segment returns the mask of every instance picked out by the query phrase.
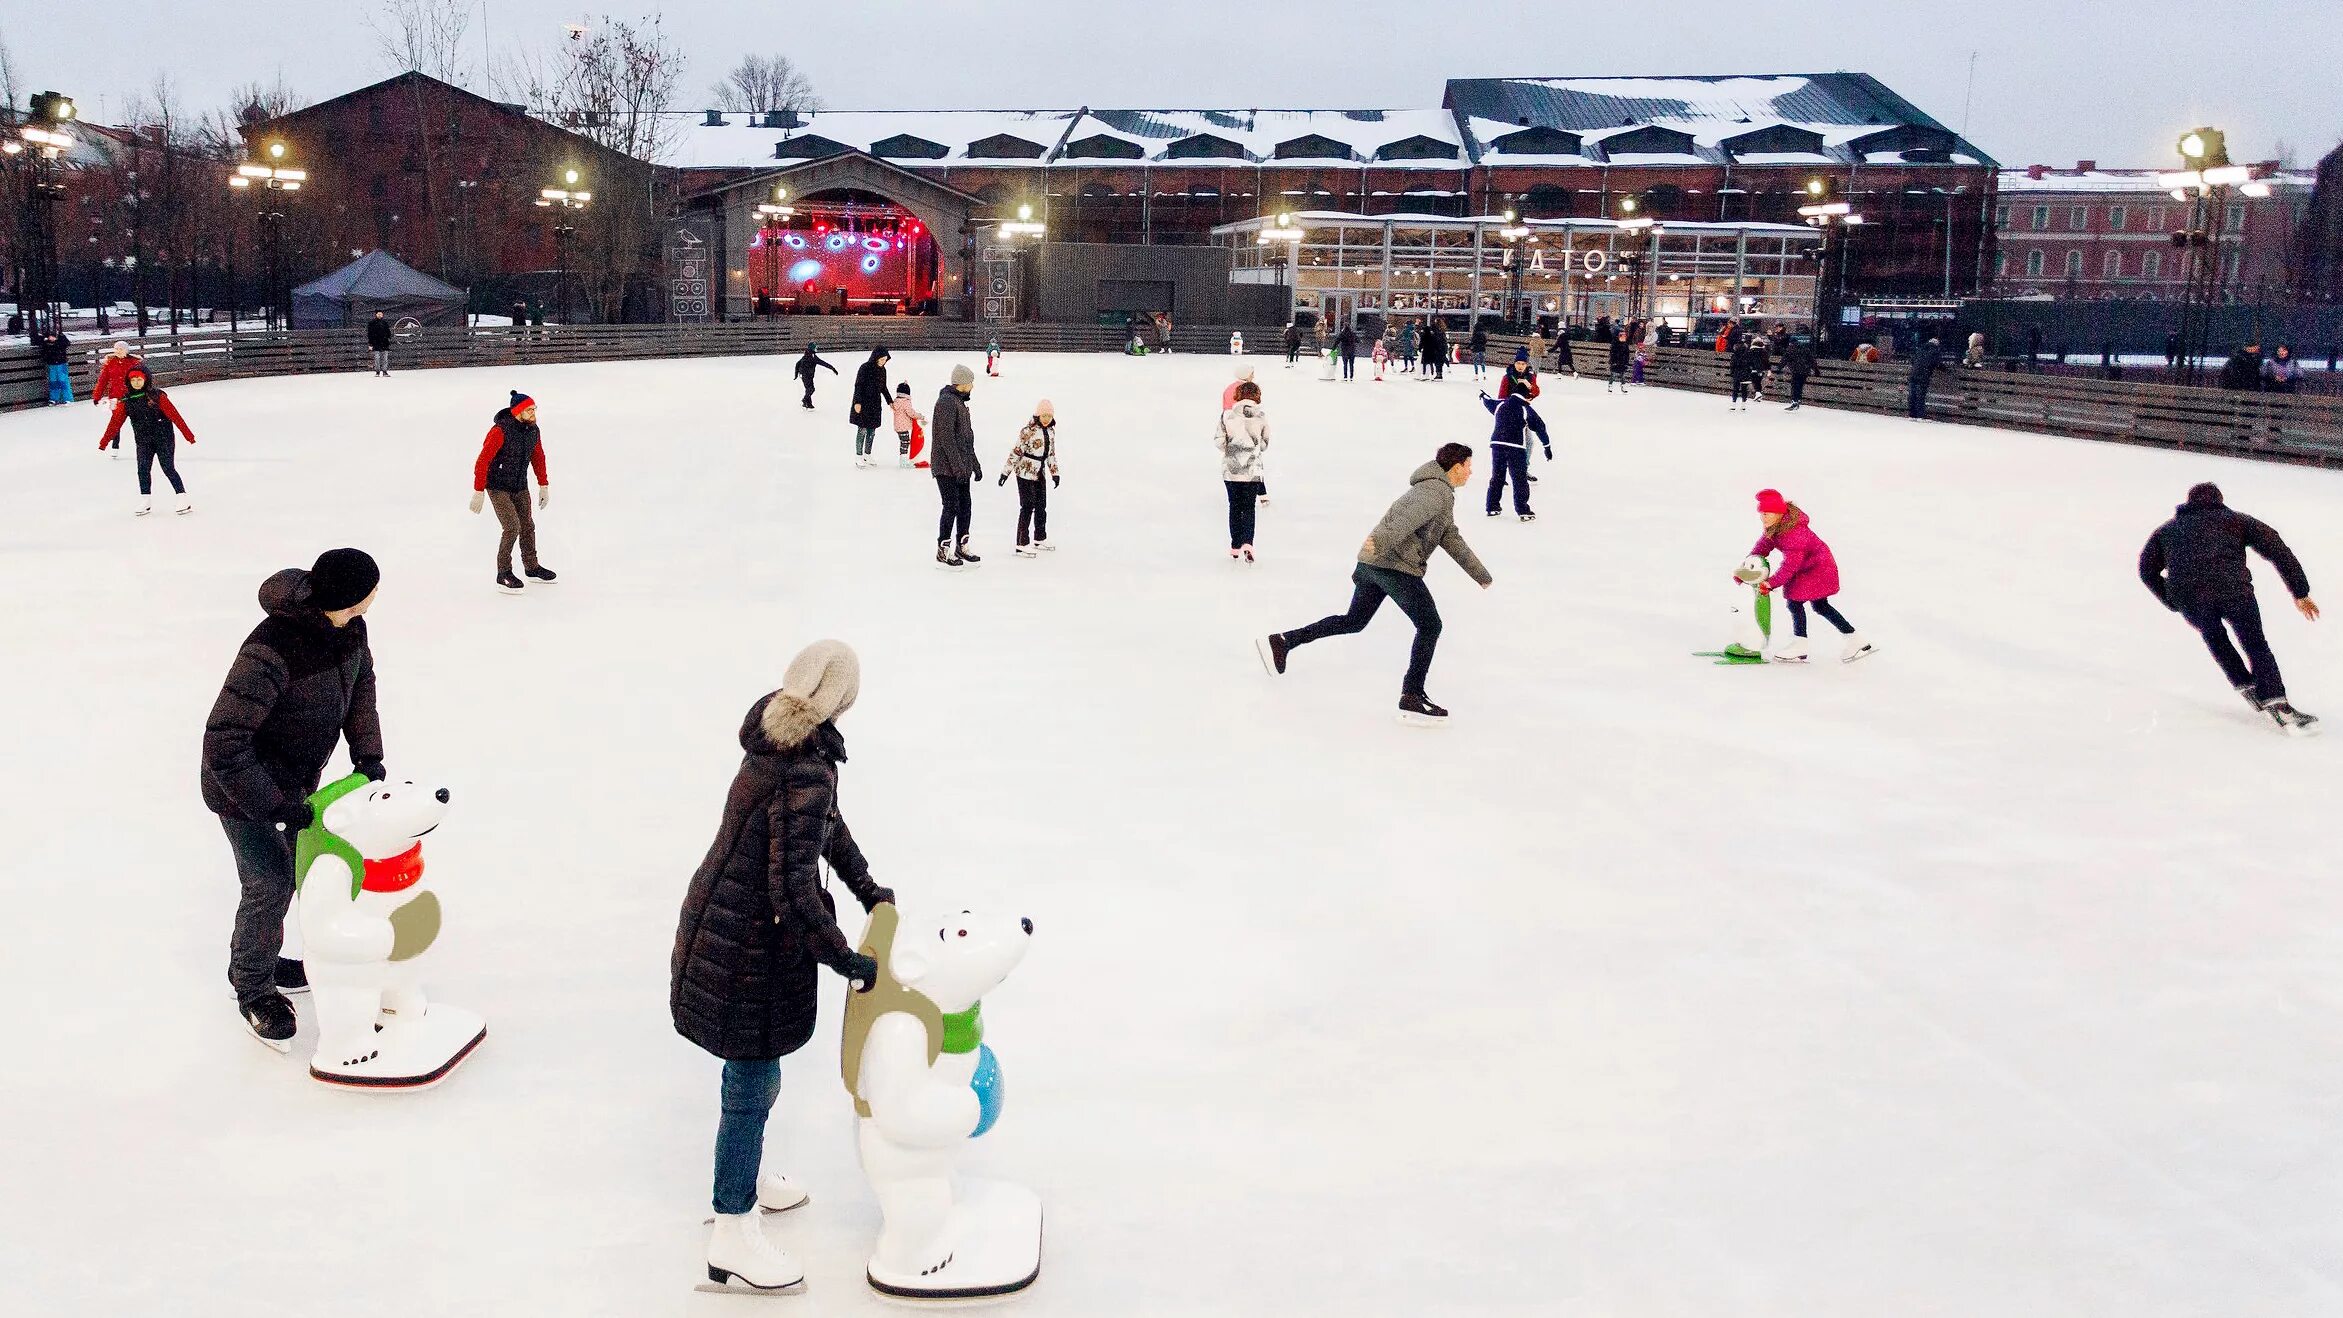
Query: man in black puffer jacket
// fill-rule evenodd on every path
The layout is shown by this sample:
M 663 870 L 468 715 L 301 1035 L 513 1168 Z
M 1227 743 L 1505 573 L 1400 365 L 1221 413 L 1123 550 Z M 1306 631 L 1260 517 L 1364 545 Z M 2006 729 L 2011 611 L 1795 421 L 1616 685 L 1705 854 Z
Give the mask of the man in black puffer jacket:
M 315 791 L 338 741 L 346 737 L 354 770 L 378 781 L 385 771 L 365 613 L 374 598 L 380 570 L 365 552 L 344 547 L 322 553 L 310 570 L 288 569 L 273 574 L 259 589 L 259 602 L 268 615 L 245 639 L 206 720 L 201 759 L 201 794 L 205 806 L 219 816 L 234 854 L 242 891 L 230 943 L 229 976 L 248 1026 L 265 1043 L 285 1051 L 293 1035 L 294 1015 L 281 990 L 308 987 L 300 961 L 280 959 L 283 920 L 294 894 L 294 835 L 314 821 L 307 797 Z
M 2139 557 L 2139 576 L 2152 594 L 2195 626 L 2235 690 L 2286 730 L 2309 729 L 2317 718 L 2291 708 L 2275 658 L 2265 637 L 2246 554 L 2249 547 L 2275 565 L 2303 618 L 2314 621 L 2320 616 L 2300 561 L 2271 526 L 2226 507 L 2220 488 L 2209 482 L 2194 486 L 2174 516 L 2150 536 Z M 2246 654 L 2241 658 L 2229 635 L 2232 630 Z
M 738 736 L 745 755 L 730 787 L 716 838 L 689 883 L 671 955 L 671 1019 L 678 1034 L 724 1061 L 712 1204 L 718 1216 L 708 1264 L 765 1287 L 789 1284 L 787 1275 L 761 1278 L 759 1269 L 787 1268 L 787 1258 L 769 1253 L 756 1227 L 756 1208 L 793 1208 L 806 1197 L 781 1174 L 762 1175 L 763 1130 L 779 1089 L 780 1059 L 802 1048 L 813 1032 L 818 1001 L 817 966 L 827 966 L 861 990 L 875 983 L 877 963 L 854 950 L 840 928 L 819 868 L 826 863 L 866 911 L 895 900 L 892 891 L 877 884 L 838 808 L 838 767 L 847 757 L 836 723 L 859 695 L 859 661 L 843 642 L 820 640 L 791 660 L 781 688 L 755 703 Z

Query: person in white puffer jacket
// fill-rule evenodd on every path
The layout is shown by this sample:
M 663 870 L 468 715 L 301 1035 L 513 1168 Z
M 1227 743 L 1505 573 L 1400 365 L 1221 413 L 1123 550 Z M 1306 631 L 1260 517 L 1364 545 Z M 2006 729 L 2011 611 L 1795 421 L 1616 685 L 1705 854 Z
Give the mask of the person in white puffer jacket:
M 1228 503 L 1230 545 L 1229 554 L 1232 561 L 1254 562 L 1254 540 L 1257 506 L 1265 491 L 1265 454 L 1271 437 L 1258 383 L 1248 380 L 1237 384 L 1233 405 L 1222 413 L 1216 438 Z

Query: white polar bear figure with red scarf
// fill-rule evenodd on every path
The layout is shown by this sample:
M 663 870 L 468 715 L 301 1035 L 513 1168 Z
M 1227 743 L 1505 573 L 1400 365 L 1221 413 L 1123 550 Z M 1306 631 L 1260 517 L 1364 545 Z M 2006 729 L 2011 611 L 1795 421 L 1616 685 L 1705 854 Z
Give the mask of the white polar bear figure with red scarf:
M 850 995 L 842 1038 L 842 1075 L 857 1103 L 859 1157 L 882 1209 L 882 1228 L 865 1273 L 870 1284 L 882 1293 L 910 1298 L 955 1299 L 1007 1294 L 1027 1287 L 1039 1276 L 1042 1206 L 1031 1190 L 1016 1185 L 954 1176 L 969 1142 L 989 1130 L 1001 1111 L 1002 1073 L 984 1036 L 980 1000 L 1017 967 L 1031 942 L 1031 920 L 963 912 L 933 924 L 901 925 L 894 905 L 875 908 L 861 950 L 881 967 L 871 989 Z
M 350 1088 L 410 1090 L 434 1086 L 465 1059 L 486 1034 L 483 1019 L 466 1009 L 427 1001 L 420 983 L 421 958 L 437 939 L 441 920 L 439 899 L 424 877 L 420 840 L 441 823 L 451 793 L 408 781 L 378 783 L 356 774 L 325 786 L 311 797 L 315 821 L 297 837 L 295 869 L 299 924 L 320 1038 L 309 1071 L 317 1081 Z

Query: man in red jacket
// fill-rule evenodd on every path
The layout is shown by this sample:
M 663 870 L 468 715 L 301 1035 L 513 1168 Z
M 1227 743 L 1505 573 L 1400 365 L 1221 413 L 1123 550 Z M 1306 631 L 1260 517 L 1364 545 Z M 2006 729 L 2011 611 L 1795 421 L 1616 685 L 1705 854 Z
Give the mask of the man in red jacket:
M 133 515 L 144 516 L 152 512 L 151 489 L 152 468 L 158 462 L 180 501 L 176 511 L 184 515 L 193 509 L 175 465 L 174 427 L 191 445 L 197 441 L 164 390 L 152 385 L 142 365 L 127 370 L 124 395 L 115 402 L 113 413 L 98 447 L 103 451 L 118 444 L 120 432 L 127 419 L 131 427 L 136 445 L 140 499 Z
M 518 544 L 526 577 L 542 584 L 552 584 L 558 576 L 539 562 L 526 476 L 533 469 L 538 485 L 536 508 L 543 509 L 549 500 L 549 485 L 534 400 L 519 391 L 511 391 L 509 405 L 496 415 L 475 465 L 475 490 L 469 505 L 474 514 L 482 510 L 484 500 L 493 504 L 502 532 L 498 553 L 497 586 L 507 593 L 519 593 L 525 586 L 511 571 L 512 550 Z

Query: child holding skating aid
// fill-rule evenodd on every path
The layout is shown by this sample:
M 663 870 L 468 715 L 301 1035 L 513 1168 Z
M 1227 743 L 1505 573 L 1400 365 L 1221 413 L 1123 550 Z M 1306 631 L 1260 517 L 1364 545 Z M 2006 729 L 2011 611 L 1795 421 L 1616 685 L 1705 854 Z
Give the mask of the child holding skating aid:
M 1028 423 L 1021 429 L 996 483 L 1004 485 L 1013 477 L 1018 481 L 1020 506 L 1014 555 L 1028 558 L 1037 557 L 1038 552 L 1054 550 L 1047 537 L 1047 494 L 1060 481 L 1054 437 L 1056 420 L 1050 399 L 1039 400 Z
M 1793 626 L 1793 637 L 1770 657 L 1773 663 L 1802 663 L 1808 660 L 1807 629 L 1809 607 L 1843 635 L 1842 662 L 1851 663 L 1875 651 L 1829 601 L 1840 589 L 1838 569 L 1831 549 L 1813 531 L 1806 514 L 1776 491 L 1767 488 L 1756 495 L 1756 505 L 1764 530 L 1749 555 L 1762 560 L 1777 550 L 1782 554 L 1781 564 L 1756 588 L 1762 593 L 1780 592 L 1787 603 Z
M 891 406 L 891 422 L 899 441 L 899 466 L 905 468 L 913 467 L 913 433 L 915 427 L 924 424 L 925 419 L 916 409 L 912 401 L 912 390 L 908 382 L 899 382 Z
M 988 340 L 986 348 L 986 370 L 988 377 L 998 378 L 999 373 L 997 367 L 1000 354 L 1000 348 L 996 337 Z

